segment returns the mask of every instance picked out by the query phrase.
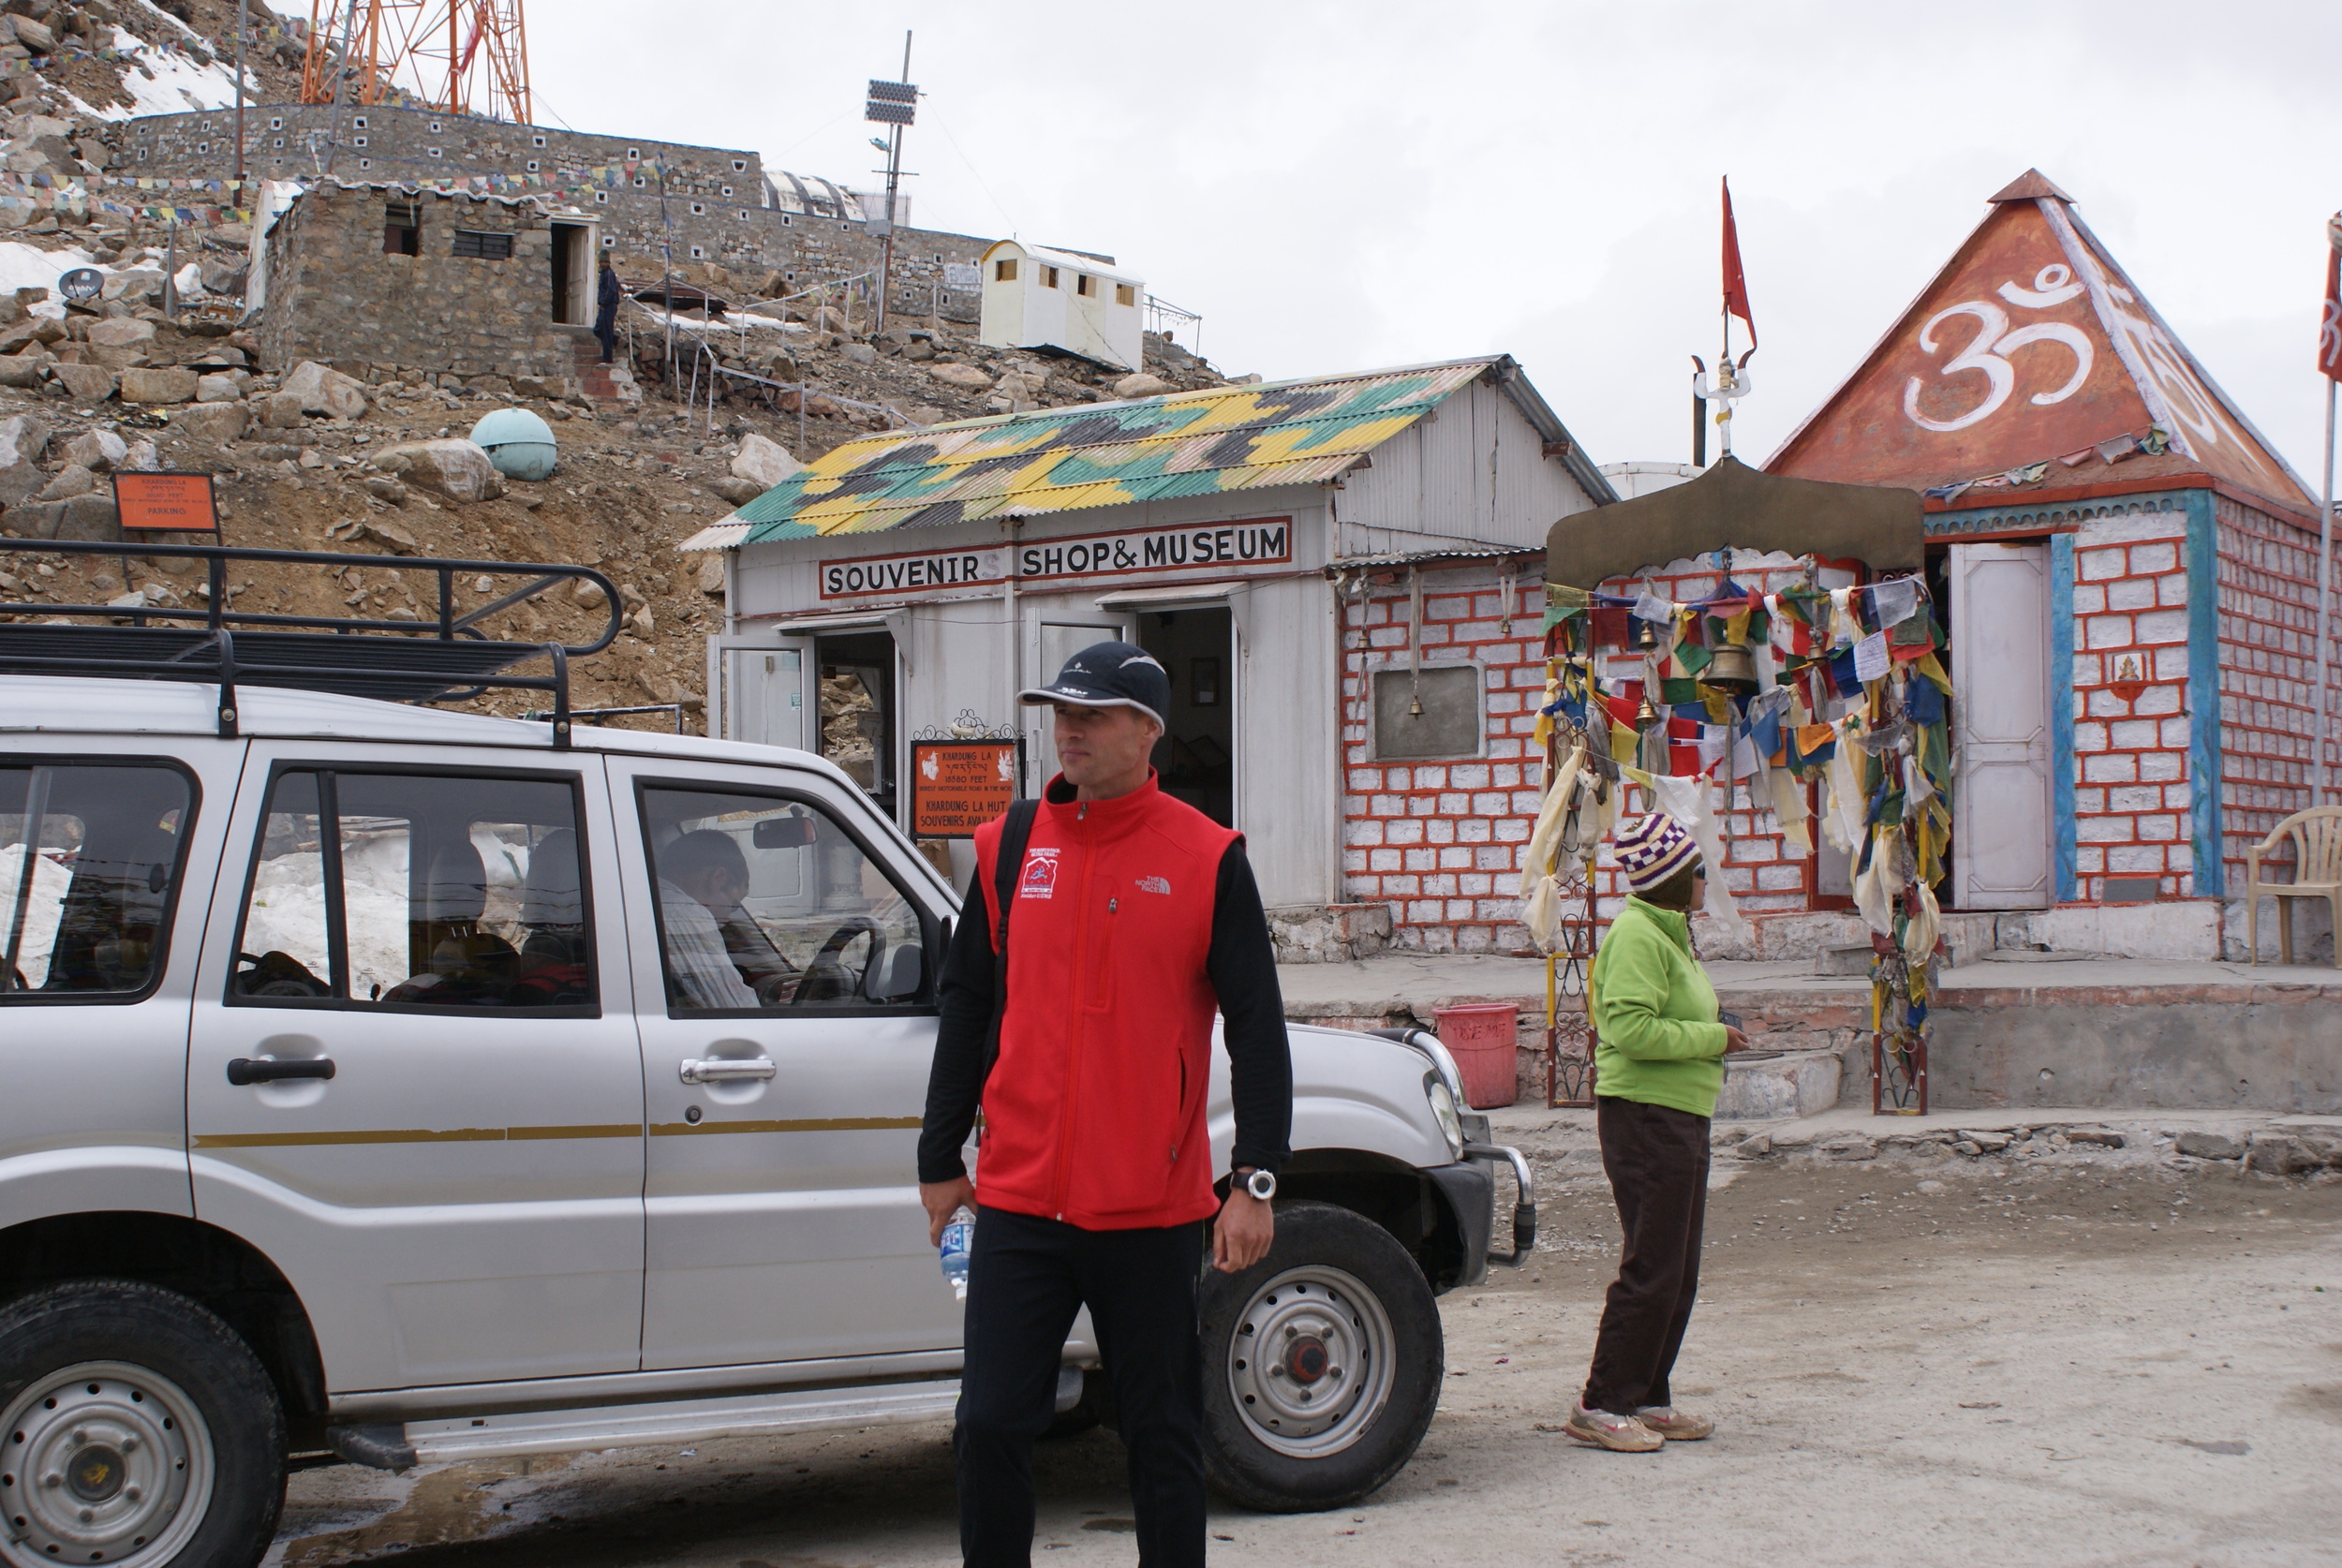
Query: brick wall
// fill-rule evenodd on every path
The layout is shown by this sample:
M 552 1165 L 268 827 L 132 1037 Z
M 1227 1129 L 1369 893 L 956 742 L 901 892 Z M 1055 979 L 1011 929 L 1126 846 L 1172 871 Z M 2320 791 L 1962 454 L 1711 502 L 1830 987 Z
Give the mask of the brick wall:
M 1519 921 L 1521 858 L 1540 804 L 1545 764 L 1531 737 L 1544 687 L 1541 556 L 1515 561 L 1510 627 L 1505 627 L 1502 561 L 1432 566 L 1422 570 L 1421 660 L 1426 670 L 1469 663 L 1480 669 L 1484 708 L 1480 753 L 1474 757 L 1416 761 L 1378 760 L 1372 732 L 1372 675 L 1408 668 L 1408 582 L 1405 569 L 1371 572 L 1362 589 L 1341 597 L 1344 896 L 1391 906 L 1394 946 L 1434 951 L 1527 952 L 1531 944 Z M 1730 848 L 1723 876 L 1747 913 L 1791 912 L 1813 907 L 1814 862 L 1788 851 L 1769 807 L 1756 809 L 1746 788 L 1733 790 Z M 1719 580 L 1715 568 L 1678 562 L 1648 579 L 1661 594 L 1687 602 L 1710 596 Z M 1803 568 L 1785 555 L 1736 568 L 1734 581 L 1770 592 L 1803 582 Z M 1599 913 L 1611 915 L 1624 897 L 1604 845 L 1596 865 Z M 1602 661 L 1606 685 L 1640 677 L 1640 660 L 1618 655 Z M 1603 584 L 1604 591 L 1632 593 L 1636 586 L 1623 579 Z M 1722 786 L 1711 797 L 1721 808 Z
M 2099 901 L 2107 876 L 2156 878 L 2160 897 L 2189 896 L 2195 892 L 2186 685 L 2189 673 L 2186 511 L 2140 510 L 2128 515 L 2105 515 L 2083 520 L 2073 538 L 2074 579 L 2072 596 L 2075 896 L 2082 902 Z M 2125 665 L 2149 684 L 2133 702 L 2105 688 L 2124 674 Z
M 2312 736 L 2318 536 L 2311 529 L 2219 495 L 2214 501 L 2218 607 L 2222 849 L 2231 896 L 2243 895 L 2246 848 L 2258 843 L 2282 818 L 2311 804 Z M 2342 672 L 2342 644 L 2329 644 L 2330 669 Z M 2342 756 L 2330 742 L 2330 777 Z

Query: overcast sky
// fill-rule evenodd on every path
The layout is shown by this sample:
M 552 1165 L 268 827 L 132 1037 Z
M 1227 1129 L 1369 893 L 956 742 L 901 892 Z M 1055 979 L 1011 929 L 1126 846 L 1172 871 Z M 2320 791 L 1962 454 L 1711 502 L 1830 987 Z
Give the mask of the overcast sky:
M 1985 198 L 2032 165 L 2055 179 L 2169 322 L 2315 491 L 2322 444 L 2322 386 L 2311 366 L 2327 215 L 2342 206 L 2342 6 L 2328 0 L 2094 4 L 1968 0 L 1957 7 L 1816 3 L 1400 4 L 1375 0 L 1037 7 L 895 0 L 814 5 L 787 0 L 541 0 L 529 15 L 538 118 L 586 130 L 758 149 L 770 165 L 867 186 L 876 163 L 860 113 L 865 79 L 897 75 L 905 28 L 915 30 L 911 77 L 925 92 L 907 148 L 917 225 L 1113 253 L 1160 297 L 1203 314 L 1202 350 L 1225 371 L 1284 377 L 1501 351 L 1512 353 L 1597 462 L 1689 458 L 1688 357 L 1718 347 L 1717 176 L 1730 175 L 1760 340 L 1736 449 L 1759 461 L 1837 385 L 1986 213 Z

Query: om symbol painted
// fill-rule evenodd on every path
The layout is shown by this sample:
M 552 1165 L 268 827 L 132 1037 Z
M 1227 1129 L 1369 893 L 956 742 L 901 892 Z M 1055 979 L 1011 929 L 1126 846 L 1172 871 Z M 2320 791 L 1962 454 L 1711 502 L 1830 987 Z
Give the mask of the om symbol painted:
M 2016 391 L 2017 372 L 2007 356 L 2026 345 L 2055 342 L 2070 349 L 2077 362 L 2068 379 L 2054 391 L 2034 393 L 2029 401 L 2036 406 L 2054 405 L 2073 395 L 2085 382 L 2094 362 L 2093 346 L 2078 328 L 2063 322 L 2039 322 L 2011 329 L 2008 313 L 1989 300 L 1958 303 L 1938 312 L 1924 324 L 1918 337 L 1919 348 L 1932 355 L 1940 349 L 1936 329 L 1959 317 L 1974 318 L 1979 329 L 1964 348 L 1944 363 L 1939 375 L 1946 377 L 1967 372 L 1981 372 L 1987 379 L 1984 400 L 1966 412 L 1949 420 L 1935 420 L 1920 412 L 1922 377 L 1914 375 L 1906 382 L 1903 407 L 1907 418 L 1920 428 L 1938 433 L 1951 433 L 1975 425 L 1996 412 Z M 2044 310 L 2085 292 L 2066 265 L 2054 264 L 2040 269 L 2030 290 L 2008 281 L 1995 292 L 2010 305 Z

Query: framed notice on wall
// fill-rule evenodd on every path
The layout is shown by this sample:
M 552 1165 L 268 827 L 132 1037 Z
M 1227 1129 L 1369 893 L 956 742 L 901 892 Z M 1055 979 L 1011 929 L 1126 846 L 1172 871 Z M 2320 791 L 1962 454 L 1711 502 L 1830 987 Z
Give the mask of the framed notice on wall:
M 121 528 L 127 530 L 170 530 L 215 533 L 219 530 L 210 474 L 136 470 L 112 476 Z
M 912 833 L 914 837 L 971 838 L 979 826 L 1004 813 L 1015 796 L 1016 742 L 1013 739 L 915 741 L 912 744 Z

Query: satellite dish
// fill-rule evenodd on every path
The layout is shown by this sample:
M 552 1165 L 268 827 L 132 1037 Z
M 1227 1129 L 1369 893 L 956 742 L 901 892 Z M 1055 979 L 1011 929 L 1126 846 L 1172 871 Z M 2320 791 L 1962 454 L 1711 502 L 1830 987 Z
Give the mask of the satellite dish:
M 103 274 L 96 268 L 82 267 L 66 272 L 59 279 L 59 290 L 68 300 L 82 302 L 96 298 L 101 291 L 104 280 Z

